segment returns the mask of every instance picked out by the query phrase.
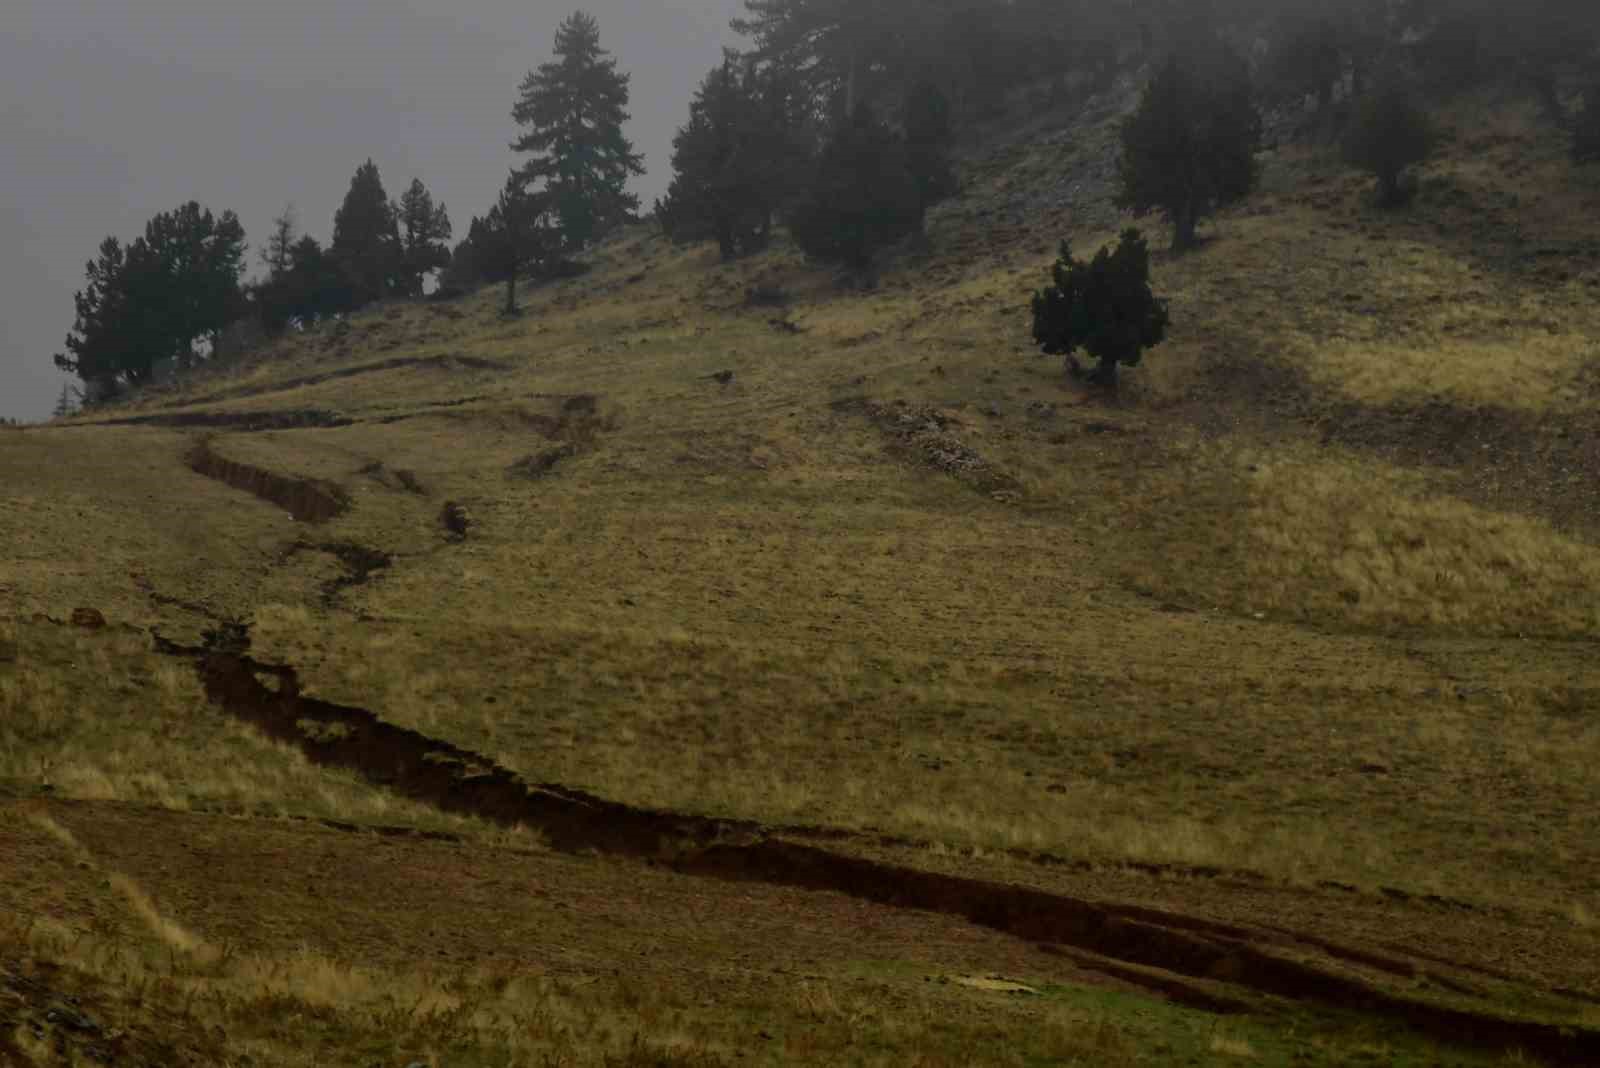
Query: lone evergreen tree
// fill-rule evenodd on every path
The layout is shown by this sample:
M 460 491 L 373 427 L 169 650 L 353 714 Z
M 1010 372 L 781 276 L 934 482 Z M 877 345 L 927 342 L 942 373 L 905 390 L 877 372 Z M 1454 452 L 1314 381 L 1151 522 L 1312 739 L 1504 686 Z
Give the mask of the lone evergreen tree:
M 511 113 L 516 122 L 529 130 L 512 144 L 513 151 L 532 154 L 521 172 L 529 182 L 540 182 L 553 201 L 567 249 L 583 249 L 638 209 L 638 198 L 626 192 L 627 178 L 644 173 L 643 158 L 623 135 L 622 126 L 628 119 L 629 75 L 616 71 L 616 61 L 599 44 L 598 22 L 581 10 L 562 22 L 555 35 L 554 59 L 528 74 L 519 87 L 520 97 Z
M 398 212 L 387 196 L 377 167 L 370 158 L 355 173 L 343 203 L 336 213 L 330 254 L 349 278 L 356 306 L 381 299 L 403 290 L 403 253 L 398 228 Z
M 1115 249 L 1102 248 L 1089 263 L 1074 259 L 1068 243 L 1063 241 L 1049 287 L 1035 293 L 1032 301 L 1033 337 L 1045 354 L 1065 356 L 1069 368 L 1077 368 L 1072 354 L 1080 348 L 1099 362 L 1089 380 L 1114 389 L 1118 382 L 1118 365 L 1137 366 L 1145 350 L 1164 341 L 1169 320 L 1166 304 L 1152 293 L 1149 277 L 1149 250 L 1138 229 L 1124 230 Z
M 863 103 L 822 149 L 813 184 L 790 220 L 790 230 L 804 253 L 817 260 L 840 263 L 857 270 L 867 269 L 876 250 L 919 230 L 923 213 L 919 188 L 907 166 L 904 143 Z
M 402 196 L 397 213 L 402 232 L 401 238 L 404 290 L 408 296 L 422 297 L 425 276 L 449 265 L 451 254 L 449 243 L 452 229 L 444 204 L 434 205 L 431 195 L 419 179 L 414 179 Z
M 64 382 L 52 413 L 53 418 L 65 418 L 74 414 L 78 410 L 70 386 Z
M 1375 174 L 1378 180 L 1378 199 L 1383 206 L 1394 206 L 1404 202 L 1408 194 L 1401 180 L 1406 168 L 1426 160 L 1431 153 L 1434 135 L 1431 123 L 1406 89 L 1396 81 L 1392 80 L 1361 100 L 1342 147 L 1347 162 Z
M 1140 215 L 1158 210 L 1174 227 L 1173 248 L 1176 252 L 1195 247 L 1198 221 L 1248 194 L 1258 177 L 1254 157 L 1261 135 L 1261 120 L 1253 102 L 1248 68 L 1234 54 L 1222 52 L 1188 57 L 1171 56 L 1145 89 L 1137 110 L 1122 123 L 1119 169 L 1121 188 L 1116 203 Z

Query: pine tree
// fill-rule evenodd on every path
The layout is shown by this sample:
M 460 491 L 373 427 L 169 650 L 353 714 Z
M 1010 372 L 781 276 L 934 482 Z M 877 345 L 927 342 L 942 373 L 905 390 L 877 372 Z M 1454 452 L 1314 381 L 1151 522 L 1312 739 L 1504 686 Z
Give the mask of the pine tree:
M 58 399 L 52 413 L 53 418 L 66 418 L 76 413 L 77 407 L 69 384 L 63 383 Z
M 273 230 L 260 254 L 261 261 L 268 267 L 269 280 L 280 277 L 288 271 L 291 265 L 291 251 L 297 239 L 298 229 L 295 209 L 292 203 L 285 207 L 284 212 L 273 220 Z
M 53 357 L 58 368 L 109 388 L 121 380 L 137 385 L 149 379 L 156 361 L 172 358 L 188 363 L 195 359 L 195 343 L 220 331 L 243 311 L 244 299 L 239 283 L 245 257 L 245 234 L 232 211 L 216 216 L 193 201 L 150 219 L 143 235 L 125 247 L 113 236 L 101 243 L 99 258 L 86 266 L 87 287 L 75 294 L 75 324 L 65 343 L 67 352 Z
M 848 121 L 860 104 L 877 101 L 906 71 L 904 40 L 909 27 L 948 21 L 949 0 L 745 0 L 746 17 L 732 19 L 731 28 L 755 41 L 754 57 L 793 72 L 817 109 Z
M 1248 68 L 1232 53 L 1210 52 L 1188 57 L 1171 56 L 1146 87 L 1137 110 L 1122 123 L 1119 174 L 1122 187 L 1116 203 L 1140 215 L 1159 210 L 1174 227 L 1173 249 L 1178 252 L 1195 246 L 1198 220 L 1249 194 L 1258 176 L 1254 154 L 1260 143 L 1262 124 L 1253 102 Z
M 1600 162 L 1600 74 L 1596 74 L 1590 80 L 1584 92 L 1584 102 L 1575 122 L 1571 149 L 1573 160 L 1578 163 L 1591 163 Z
M 397 212 L 402 232 L 401 237 L 405 292 L 412 297 L 422 297 L 425 276 L 449 265 L 451 254 L 448 243 L 452 235 L 452 228 L 444 204 L 434 205 L 431 195 L 419 179 L 414 179 L 402 197 Z
M 1431 153 L 1434 137 L 1432 125 L 1406 88 L 1393 80 L 1361 100 L 1342 147 L 1346 161 L 1374 174 L 1378 180 L 1378 200 L 1384 207 L 1402 204 L 1408 196 L 1401 178 L 1408 167 L 1426 160 Z
M 791 197 L 797 185 L 793 179 L 810 156 L 792 92 L 780 75 L 747 64 L 741 74 L 731 55 L 705 78 L 691 103 L 689 121 L 674 136 L 672 162 L 674 177 L 665 200 L 656 202 L 655 214 L 674 241 L 687 242 L 716 238 L 724 261 L 768 247 L 773 213 Z
M 950 108 L 947 98 L 937 86 L 928 81 L 914 86 L 905 103 L 904 116 L 907 166 L 917 187 L 922 212 L 956 192 L 958 185 L 949 157 L 949 150 L 953 135 Z
M 558 263 L 562 244 L 558 226 L 553 217 L 553 196 L 546 191 L 530 189 L 526 176 L 514 170 L 509 176 L 494 206 L 485 217 L 472 219 L 467 240 L 456 251 L 451 267 L 452 283 L 464 285 L 480 281 L 506 283 L 505 315 L 517 315 L 516 288 L 518 276 L 548 274 Z
M 342 205 L 336 213 L 330 254 L 349 278 L 356 307 L 403 291 L 403 251 L 398 229 L 397 211 L 385 192 L 377 166 L 369 158 L 355 173 Z
M 923 213 L 917 184 L 907 166 L 903 141 L 873 115 L 869 106 L 860 103 L 851 121 L 843 125 L 826 144 L 818 161 L 815 181 L 789 223 L 796 241 L 809 257 L 826 262 L 838 262 L 857 270 L 867 269 L 876 250 L 919 230 Z
M 626 192 L 627 178 L 644 173 L 643 158 L 623 135 L 622 126 L 628 119 L 629 75 L 616 71 L 616 61 L 599 44 L 599 24 L 588 13 L 576 12 L 562 23 L 555 36 L 554 60 L 529 73 L 519 87 L 520 97 L 511 114 L 517 123 L 530 129 L 511 145 L 514 151 L 532 154 L 521 171 L 528 182 L 539 183 L 553 199 L 567 249 L 583 249 L 638 209 L 638 198 Z
M 1032 301 L 1033 337 L 1045 354 L 1066 356 L 1069 367 L 1076 367 L 1073 354 L 1079 347 L 1099 362 L 1090 379 L 1113 389 L 1117 383 L 1119 365 L 1137 366 L 1145 350 L 1164 341 L 1169 320 L 1166 304 L 1154 296 L 1149 283 L 1149 249 L 1137 228 L 1124 231 L 1115 250 L 1103 247 L 1089 263 L 1074 259 L 1068 242 L 1062 242 L 1059 258 L 1052 270 L 1052 285 L 1035 293 Z

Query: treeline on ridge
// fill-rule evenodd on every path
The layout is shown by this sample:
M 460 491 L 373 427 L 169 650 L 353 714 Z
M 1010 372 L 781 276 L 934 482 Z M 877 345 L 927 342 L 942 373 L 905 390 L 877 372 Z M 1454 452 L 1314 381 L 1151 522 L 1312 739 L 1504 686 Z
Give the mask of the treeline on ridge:
M 1252 191 L 1266 113 L 1280 130 L 1339 143 L 1348 162 L 1373 174 L 1380 203 L 1400 204 L 1409 194 L 1406 172 L 1434 147 L 1427 108 L 1451 94 L 1494 81 L 1522 86 L 1567 133 L 1575 162 L 1600 161 L 1600 4 L 1569 0 L 1214 0 L 748 0 L 733 26 L 749 42 L 706 73 L 673 140 L 671 184 L 649 214 L 674 242 L 714 241 L 725 259 L 761 252 L 781 226 L 810 258 L 868 276 L 877 251 L 921 232 L 930 207 L 959 191 L 953 146 L 1019 106 L 1069 109 L 1134 73 L 1144 81 L 1137 108 L 1122 122 L 1116 202 L 1135 214 L 1157 213 L 1171 225 L 1175 250 L 1193 246 L 1200 221 Z M 235 334 L 271 334 L 348 313 L 375 300 L 421 298 L 433 277 L 442 297 L 503 281 L 508 312 L 515 312 L 517 278 L 548 278 L 581 270 L 574 257 L 620 225 L 639 219 L 639 202 L 625 187 L 644 165 L 625 135 L 630 78 L 600 44 L 598 23 L 582 11 L 561 22 L 551 60 L 528 72 L 512 108 L 520 156 L 495 201 L 454 245 L 450 217 L 418 179 L 392 202 L 371 159 L 357 168 L 326 245 L 300 231 L 292 207 L 277 219 L 261 254 L 266 276 L 244 284 L 245 236 L 236 216 L 189 203 L 154 218 L 130 244 L 107 238 L 76 297 L 77 321 L 57 364 L 105 393 L 149 381 L 164 361 L 183 366 L 229 348 Z

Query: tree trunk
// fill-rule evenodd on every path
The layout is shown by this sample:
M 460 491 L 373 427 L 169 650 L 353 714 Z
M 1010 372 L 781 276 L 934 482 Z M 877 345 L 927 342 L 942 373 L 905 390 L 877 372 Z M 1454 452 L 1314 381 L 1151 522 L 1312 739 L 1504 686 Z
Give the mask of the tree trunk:
M 1385 170 L 1378 175 L 1379 185 L 1378 189 L 1380 204 L 1385 207 L 1390 207 L 1398 205 L 1402 199 L 1399 171 L 1389 171 Z
M 516 271 L 513 269 L 507 278 L 506 289 L 506 305 L 503 314 L 508 317 L 516 315 L 515 289 L 516 285 Z
M 1184 203 L 1173 214 L 1174 233 L 1172 247 L 1174 253 L 1186 251 L 1194 247 L 1196 242 L 1197 212 L 1192 204 Z
M 1118 360 L 1103 357 L 1089 379 L 1093 384 L 1103 387 L 1111 392 L 1116 392 L 1118 385 Z

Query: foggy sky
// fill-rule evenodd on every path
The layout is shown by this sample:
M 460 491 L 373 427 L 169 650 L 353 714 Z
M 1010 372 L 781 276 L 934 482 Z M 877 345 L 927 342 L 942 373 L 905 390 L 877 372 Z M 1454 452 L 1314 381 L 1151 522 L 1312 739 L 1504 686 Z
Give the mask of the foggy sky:
M 334 216 L 356 167 L 371 156 L 392 198 L 417 176 L 447 205 L 459 240 L 471 216 L 488 210 L 515 158 L 507 147 L 518 131 L 509 114 L 525 72 L 550 58 L 556 25 L 579 6 L 599 19 L 601 42 L 632 77 L 629 134 L 650 172 L 630 186 L 648 204 L 667 187 L 671 135 L 684 120 L 695 84 L 738 39 L 727 27 L 738 0 L 0 0 L 0 356 L 0 417 L 46 418 L 66 378 L 51 364 L 73 322 L 72 294 L 84 285 L 84 267 L 106 235 L 134 239 L 150 217 L 194 198 L 214 211 L 237 211 L 251 243 L 249 277 L 261 273 L 257 252 L 285 203 L 295 204 L 302 231 L 328 242 Z

